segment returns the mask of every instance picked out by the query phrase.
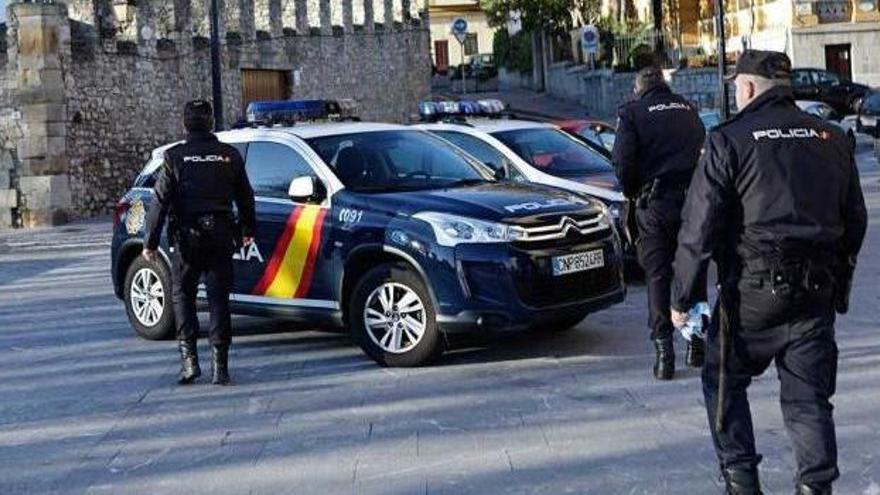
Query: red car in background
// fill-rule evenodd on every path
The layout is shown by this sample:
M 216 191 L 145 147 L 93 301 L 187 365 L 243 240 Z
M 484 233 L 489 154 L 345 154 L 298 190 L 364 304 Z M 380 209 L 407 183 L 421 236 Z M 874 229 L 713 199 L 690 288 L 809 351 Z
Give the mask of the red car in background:
M 584 120 L 572 120 L 556 122 L 555 124 L 565 131 L 576 135 L 584 139 L 601 151 L 605 150 L 608 157 L 613 149 L 616 135 L 616 127 L 606 122 L 597 120 L 586 119 Z

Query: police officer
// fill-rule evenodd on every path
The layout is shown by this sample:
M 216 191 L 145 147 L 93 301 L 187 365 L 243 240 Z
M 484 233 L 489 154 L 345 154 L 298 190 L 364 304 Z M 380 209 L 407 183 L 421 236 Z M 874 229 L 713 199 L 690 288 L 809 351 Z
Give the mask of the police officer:
M 830 399 L 835 390 L 837 355 L 834 333 L 835 310 L 846 312 L 850 276 L 866 230 L 866 210 L 852 150 L 842 131 L 796 108 L 790 88 L 791 62 L 784 53 L 746 50 L 738 60 L 734 77 L 739 114 L 710 133 L 687 195 L 675 264 L 675 295 L 672 317 L 676 326 L 686 321 L 685 311 L 703 297 L 702 276 L 711 257 L 715 259 L 719 272 L 720 295 L 708 336 L 706 361 L 701 377 L 712 437 L 729 494 L 761 494 L 757 466 L 762 457 L 756 453 L 747 390 L 753 376 L 760 376 L 774 359 L 779 378 L 782 415 L 798 461 L 797 494 L 831 494 L 831 483 L 838 477 L 836 442 Z
M 183 121 L 187 134 L 186 141 L 167 150 L 155 184 L 156 204 L 149 210 L 143 256 L 154 261 L 166 216 L 170 217 L 168 232 L 171 243 L 172 296 L 181 362 L 178 384 L 189 384 L 201 375 L 197 353 L 197 340 L 199 325 L 196 313 L 196 299 L 199 281 L 204 276 L 210 313 L 210 338 L 213 354 L 213 384 L 229 384 L 228 354 L 231 337 L 231 322 L 229 306 L 229 294 L 232 278 L 232 256 L 235 243 L 249 245 L 253 240 L 255 221 L 254 197 L 241 156 L 234 147 L 220 142 L 211 131 L 214 125 L 211 104 L 197 99 L 185 105 Z M 240 227 L 233 220 L 233 201 L 237 207 Z
M 635 208 L 635 218 L 638 228 L 636 246 L 640 263 L 644 269 L 648 295 L 649 313 L 648 324 L 656 351 L 654 374 L 657 379 L 668 380 L 673 378 L 675 363 L 672 337 L 674 329 L 669 316 L 670 291 L 673 274 L 672 264 L 676 247 L 676 239 L 680 225 L 680 211 L 684 201 L 686 189 L 696 166 L 705 135 L 705 130 L 697 112 L 687 100 L 671 91 L 659 69 L 649 66 L 636 75 L 634 90 L 636 98 L 620 107 L 619 111 L 616 141 L 612 153 L 616 172 L 623 185 L 625 195 L 630 201 L 630 209 Z M 697 367 L 702 366 L 703 352 L 702 340 L 692 339 L 688 346 L 686 364 Z

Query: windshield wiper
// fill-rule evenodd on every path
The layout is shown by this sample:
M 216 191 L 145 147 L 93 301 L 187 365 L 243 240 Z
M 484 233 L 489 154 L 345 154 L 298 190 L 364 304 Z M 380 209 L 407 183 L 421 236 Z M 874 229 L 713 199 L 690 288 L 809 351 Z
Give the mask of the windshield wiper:
M 445 187 L 457 187 L 470 185 L 481 184 L 491 182 L 487 179 L 481 178 L 467 178 L 465 179 L 461 179 L 453 181 L 445 185 Z

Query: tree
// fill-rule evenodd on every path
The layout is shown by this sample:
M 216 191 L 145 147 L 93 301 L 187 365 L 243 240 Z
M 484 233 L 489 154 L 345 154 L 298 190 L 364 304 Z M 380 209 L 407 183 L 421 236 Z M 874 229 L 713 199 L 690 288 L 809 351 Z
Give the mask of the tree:
M 512 14 L 518 15 L 522 23 L 523 30 L 533 32 L 542 30 L 549 33 L 558 34 L 568 32 L 582 24 L 591 22 L 598 18 L 600 4 L 600 0 L 481 0 L 481 7 L 486 12 L 490 25 L 497 27 L 505 26 Z

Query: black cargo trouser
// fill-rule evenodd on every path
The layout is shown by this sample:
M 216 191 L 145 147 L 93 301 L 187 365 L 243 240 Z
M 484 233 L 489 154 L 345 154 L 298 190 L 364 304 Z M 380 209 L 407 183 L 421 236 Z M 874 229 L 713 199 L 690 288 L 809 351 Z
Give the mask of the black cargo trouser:
M 673 264 L 677 247 L 677 238 L 681 225 L 681 211 L 684 200 L 684 194 L 668 199 L 662 198 L 647 200 L 646 204 L 635 211 L 639 232 L 639 239 L 637 243 L 637 254 L 641 265 L 644 270 L 649 308 L 648 325 L 651 331 L 651 339 L 671 338 L 674 330 L 670 315 L 671 301 L 671 286 L 674 272 Z M 706 300 L 705 294 L 699 300 Z M 705 292 L 705 282 L 701 286 Z
M 717 308 L 707 336 L 707 353 L 702 375 L 704 397 L 714 444 L 722 467 L 756 467 L 762 457 L 755 452 L 755 443 L 747 390 L 752 378 L 762 374 L 774 360 L 780 383 L 780 400 L 785 425 L 797 458 L 799 482 L 815 485 L 825 485 L 838 478 L 836 440 L 830 400 L 835 390 L 837 366 L 837 348 L 834 335 L 835 315 L 832 304 L 832 288 L 826 287 L 817 292 L 772 293 L 767 276 L 747 276 L 736 283 L 732 304 L 729 353 L 726 358 L 725 396 L 721 431 L 715 430 L 718 399 L 720 346 Z
M 172 285 L 174 309 L 178 340 L 194 340 L 198 337 L 199 325 L 196 310 L 196 301 L 199 282 L 204 277 L 210 316 L 209 338 L 212 345 L 228 345 L 231 340 L 231 321 L 229 301 L 233 273 L 232 262 L 233 244 L 231 227 L 221 223 L 210 232 L 203 233 L 196 238 L 182 231 L 171 257 L 172 267 Z

